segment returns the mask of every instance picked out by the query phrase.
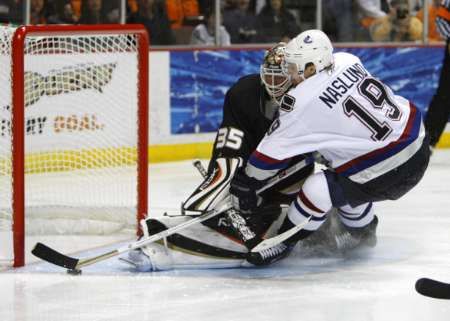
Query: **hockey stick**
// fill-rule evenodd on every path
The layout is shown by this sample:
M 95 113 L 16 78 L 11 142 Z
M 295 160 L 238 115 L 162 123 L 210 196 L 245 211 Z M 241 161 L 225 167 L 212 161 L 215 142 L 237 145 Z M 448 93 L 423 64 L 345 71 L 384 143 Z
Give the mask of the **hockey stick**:
M 68 273 L 77 274 L 81 273 L 81 268 L 97 263 L 118 255 L 162 239 L 190 226 L 202 222 L 228 210 L 231 209 L 231 205 L 224 203 L 219 209 L 215 209 L 202 214 L 190 220 L 151 236 L 139 240 L 128 244 L 124 246 L 102 254 L 88 258 L 79 259 L 65 255 L 49 247 L 42 243 L 38 242 L 32 250 L 32 254 L 48 262 L 68 269 Z M 308 164 L 305 160 L 295 165 L 296 169 L 292 172 L 292 168 L 289 168 L 289 173 L 283 172 L 270 179 L 265 186 L 258 190 L 259 194 L 279 181 L 302 167 L 306 166 Z
M 203 178 L 206 178 L 207 176 L 208 175 L 206 170 L 199 159 L 197 159 L 193 161 L 193 165 L 199 172 Z
M 260 252 L 269 248 L 273 247 L 278 244 L 284 241 L 305 227 L 310 220 L 311 216 L 308 219 L 281 234 L 277 235 L 273 237 L 262 241 L 251 250 L 251 252 Z
M 34 255 L 50 263 L 69 269 L 68 272 L 73 274 L 77 274 L 81 273 L 81 268 L 100 262 L 128 251 L 142 247 L 146 245 L 162 239 L 190 226 L 207 220 L 231 208 L 231 205 L 225 203 L 218 209 L 209 211 L 190 220 L 168 229 L 118 248 L 102 254 L 88 258 L 80 259 L 67 256 L 49 247 L 42 243 L 37 243 L 31 252 Z
M 262 241 L 252 248 L 250 252 L 259 252 L 265 250 L 274 246 L 282 242 L 298 232 L 309 222 L 312 217 L 310 216 L 308 219 L 283 233 Z M 276 184 L 279 180 L 284 179 L 294 173 L 303 168 L 309 164 L 308 159 L 305 159 L 291 167 L 287 168 L 286 170 L 282 171 L 269 181 L 262 189 L 258 191 L 258 194 L 270 187 Z M 241 233 L 240 228 L 245 225 L 245 221 L 239 213 L 231 209 L 226 211 L 234 227 Z M 207 174 L 206 171 L 199 160 L 195 160 L 193 164 L 204 178 Z M 250 234 L 248 239 L 254 238 L 254 233 L 250 230 L 247 228 L 253 235 L 253 238 Z M 244 230 L 243 233 L 243 238 L 247 238 Z
M 421 278 L 416 281 L 415 287 L 417 292 L 425 296 L 433 298 L 442 299 L 450 299 L 450 283 L 446 283 L 431 279 L 427 278 Z

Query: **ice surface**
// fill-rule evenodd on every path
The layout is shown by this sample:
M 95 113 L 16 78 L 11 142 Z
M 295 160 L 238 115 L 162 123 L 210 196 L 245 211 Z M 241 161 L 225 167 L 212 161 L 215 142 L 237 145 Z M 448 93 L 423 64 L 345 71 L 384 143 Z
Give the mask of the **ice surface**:
M 131 273 L 128 267 L 115 258 L 86 268 L 81 276 L 70 276 L 60 269 L 41 262 L 34 263 L 24 268 L 0 273 L 0 321 L 44 321 L 144 320 L 223 321 L 240 320 L 351 321 L 450 320 L 450 301 L 423 297 L 414 291 L 415 279 L 425 276 L 450 282 L 450 151 L 437 150 L 434 154 L 429 168 L 420 185 L 399 201 L 378 203 L 375 210 L 380 219 L 378 230 L 378 246 L 374 249 L 351 254 L 347 257 L 333 256 L 311 257 L 297 251 L 282 263 L 267 268 L 253 269 L 180 271 L 149 273 Z M 177 211 L 181 200 L 188 195 L 200 181 L 200 177 L 188 162 L 150 166 L 150 207 L 152 214 L 160 214 L 164 211 Z M 96 240 L 84 236 L 70 241 L 82 244 L 94 244 Z M 70 254 L 71 243 L 60 239 L 59 248 Z M 82 255 L 105 251 L 101 248 Z

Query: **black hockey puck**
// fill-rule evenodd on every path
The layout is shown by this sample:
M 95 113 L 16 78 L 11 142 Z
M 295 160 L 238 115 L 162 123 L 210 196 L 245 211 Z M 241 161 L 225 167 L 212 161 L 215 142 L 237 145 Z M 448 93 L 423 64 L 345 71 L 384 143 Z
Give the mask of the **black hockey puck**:
M 78 275 L 82 274 L 82 270 L 74 269 L 68 269 L 67 272 L 68 274 L 73 275 Z

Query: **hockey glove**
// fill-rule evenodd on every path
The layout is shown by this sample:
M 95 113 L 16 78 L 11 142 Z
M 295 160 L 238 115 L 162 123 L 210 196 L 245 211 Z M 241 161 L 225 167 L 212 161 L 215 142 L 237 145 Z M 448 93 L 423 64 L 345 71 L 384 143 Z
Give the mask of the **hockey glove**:
M 253 211 L 260 205 L 262 201 L 261 197 L 257 195 L 257 190 L 263 186 L 264 182 L 248 176 L 245 172 L 243 167 L 240 167 L 232 179 L 230 185 L 230 191 L 232 203 L 233 207 L 243 213 L 248 213 Z

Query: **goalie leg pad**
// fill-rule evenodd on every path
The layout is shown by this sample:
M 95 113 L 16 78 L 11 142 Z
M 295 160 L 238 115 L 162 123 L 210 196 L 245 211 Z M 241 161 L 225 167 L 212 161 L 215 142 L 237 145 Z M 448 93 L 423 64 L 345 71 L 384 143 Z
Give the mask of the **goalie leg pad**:
M 218 158 L 216 161 L 216 165 L 213 170 L 188 198 L 183 204 L 183 210 L 186 211 L 202 212 L 211 210 L 217 207 L 220 202 L 229 196 L 229 185 L 230 181 L 238 167 L 242 165 L 242 158 Z
M 167 241 L 165 238 L 162 246 L 156 243 L 149 244 L 141 248 L 135 249 L 128 252 L 128 257 L 125 261 L 134 265 L 137 271 L 142 272 L 155 271 L 168 270 L 172 269 L 172 258 L 167 246 Z M 156 220 L 148 219 L 140 221 L 144 237 L 148 237 L 167 229 L 167 227 L 162 223 Z
M 246 247 L 201 224 L 198 224 L 170 236 L 166 240 L 150 244 L 144 247 L 139 251 L 148 258 L 143 260 L 147 265 L 141 266 L 137 270 L 144 271 L 156 271 L 178 269 L 196 269 L 219 268 L 234 268 L 242 266 L 247 252 Z M 175 217 L 164 217 L 156 219 L 148 219 L 141 221 L 142 228 L 145 236 L 151 235 L 173 226 L 178 225 L 191 218 L 187 216 L 179 216 Z M 129 257 L 130 261 L 136 262 L 136 255 L 131 251 Z

